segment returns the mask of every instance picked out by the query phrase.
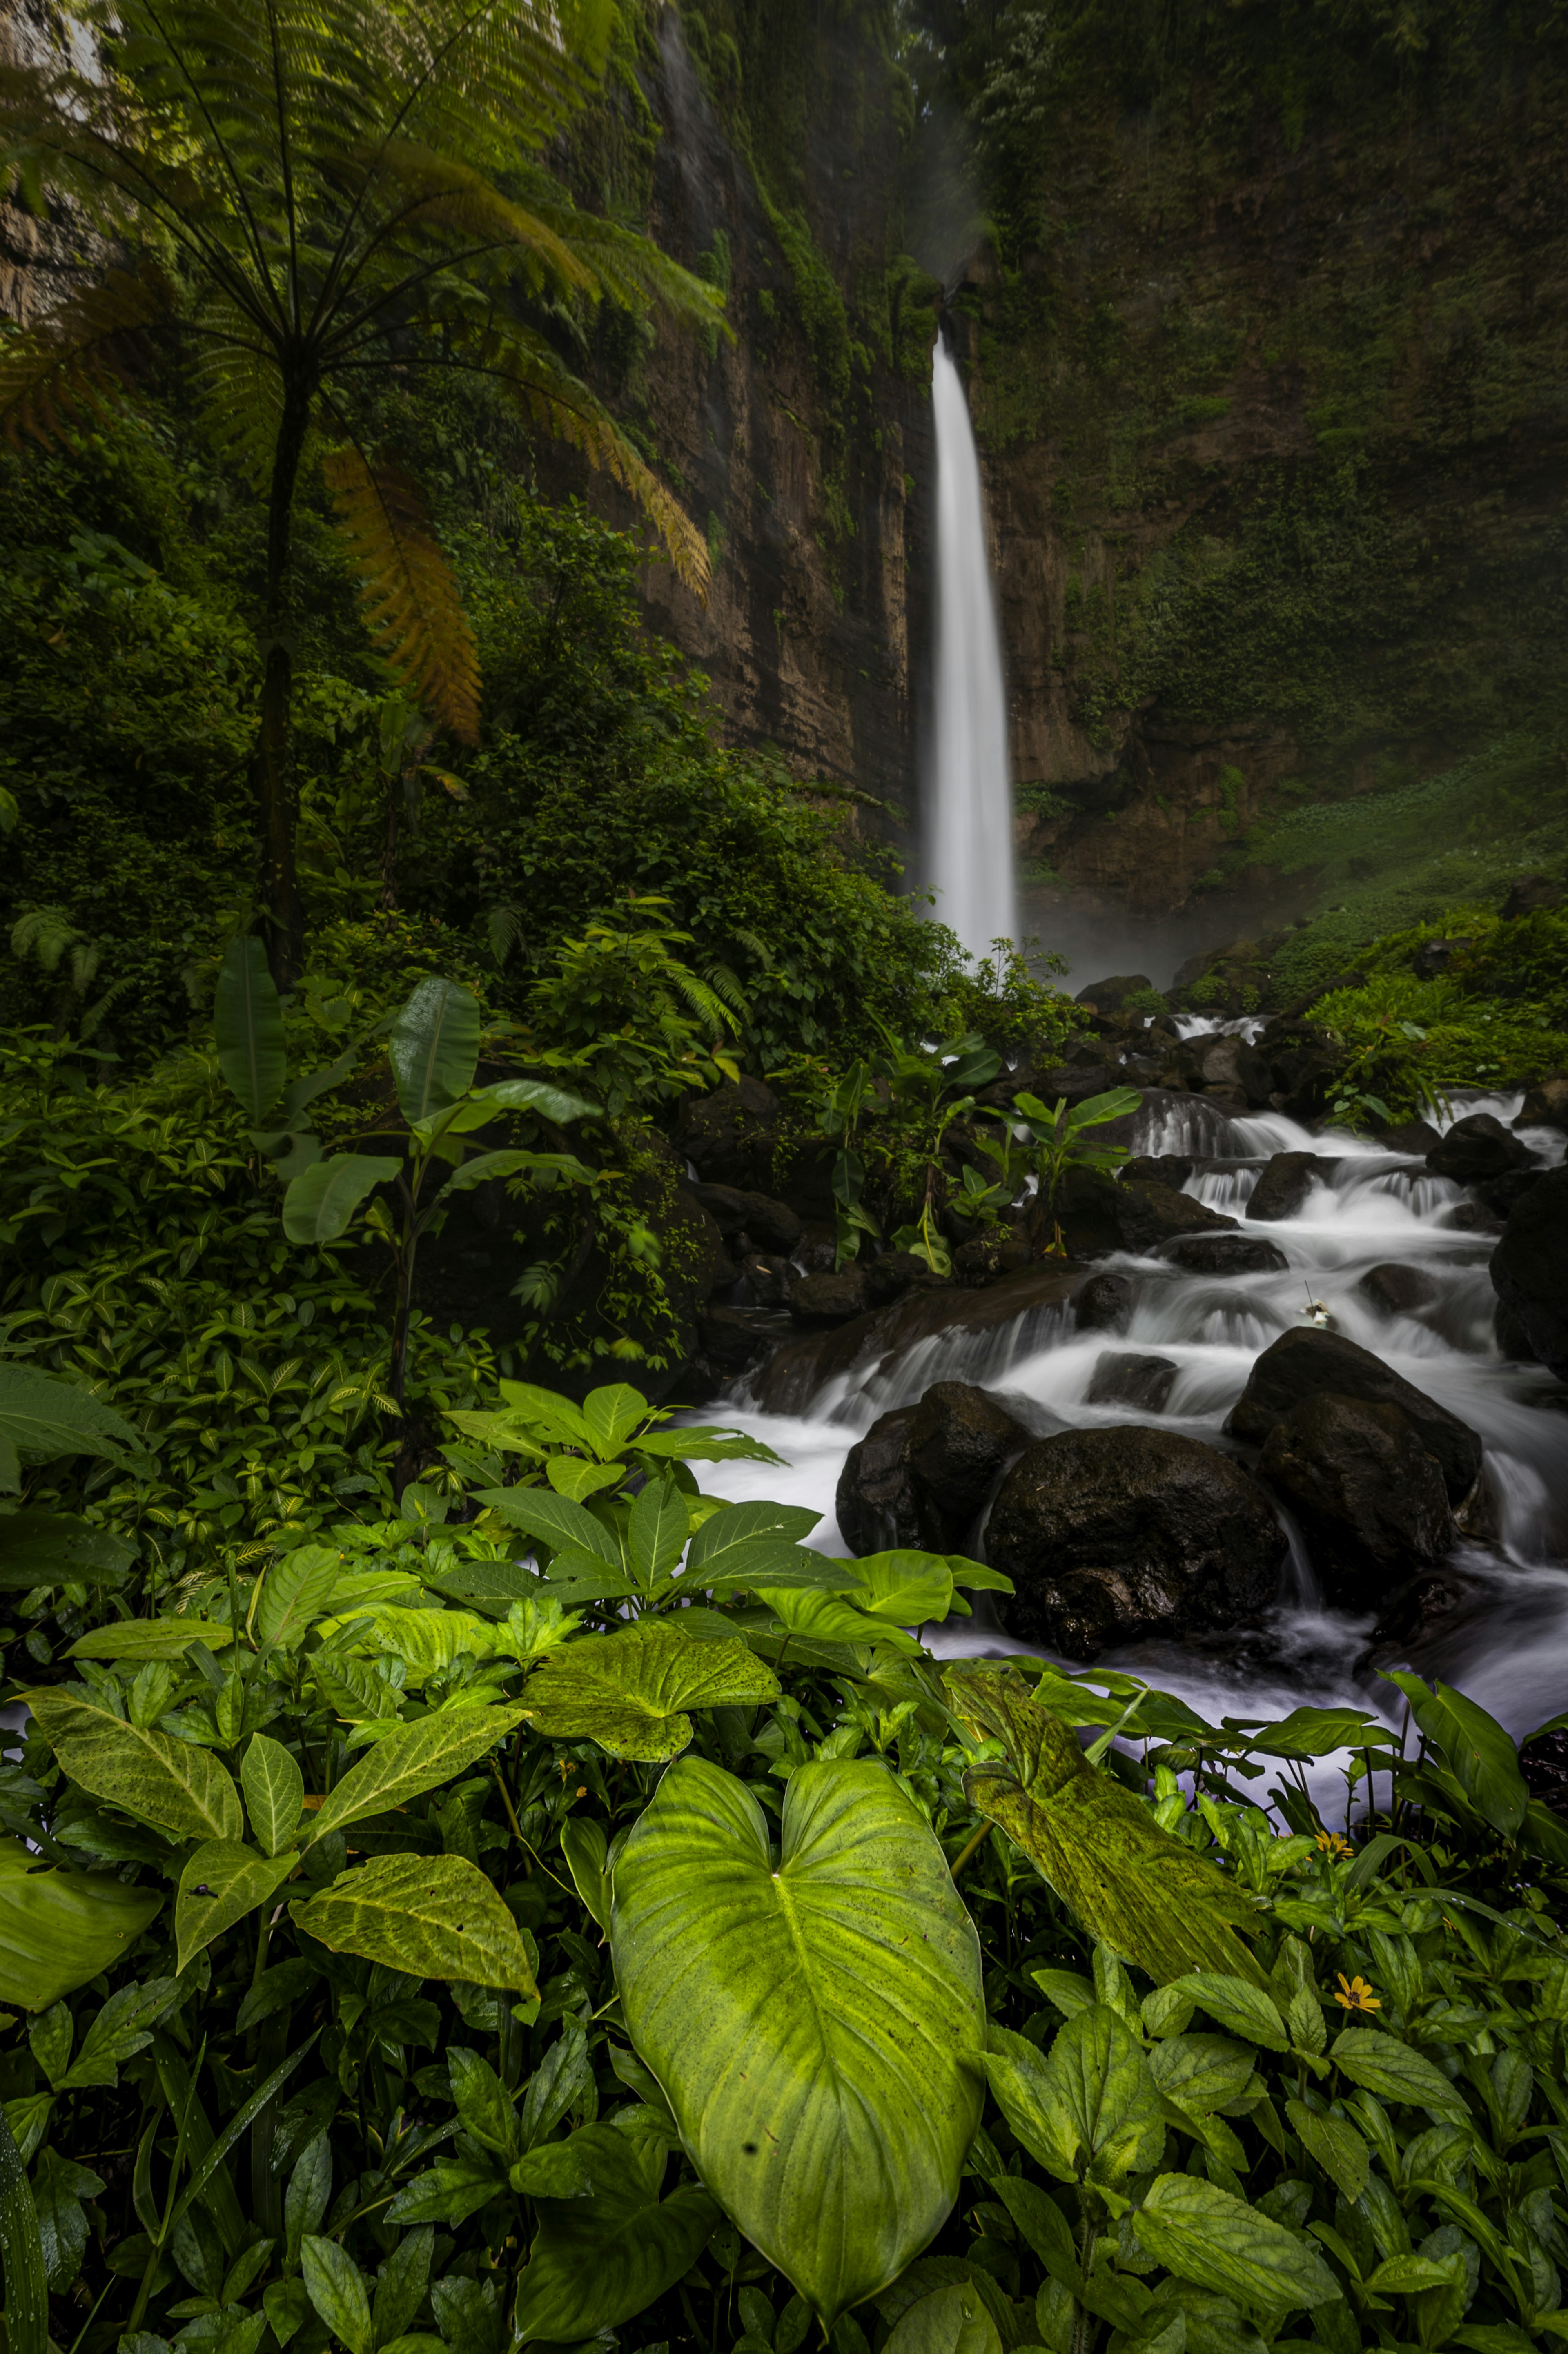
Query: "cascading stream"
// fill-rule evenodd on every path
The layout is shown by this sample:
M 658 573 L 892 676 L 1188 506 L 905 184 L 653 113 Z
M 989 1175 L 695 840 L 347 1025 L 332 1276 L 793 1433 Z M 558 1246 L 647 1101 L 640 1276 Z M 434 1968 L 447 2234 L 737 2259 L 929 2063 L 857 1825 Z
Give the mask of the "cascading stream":
M 1130 1327 L 1115 1334 L 1076 1331 L 1069 1311 L 1042 1310 L 991 1333 L 931 1339 L 826 1385 L 801 1418 L 764 1415 L 727 1399 L 723 1414 L 774 1447 L 789 1471 L 728 1463 L 704 1469 L 716 1490 L 808 1504 L 824 1515 L 812 1543 L 839 1551 L 834 1493 L 847 1451 L 877 1416 L 947 1378 L 978 1383 L 1000 1394 L 1035 1431 L 1150 1424 L 1229 1448 L 1222 1427 L 1258 1354 L 1322 1300 L 1332 1326 L 1467 1423 L 1482 1437 L 1497 1525 L 1492 1543 L 1463 1544 L 1451 1559 L 1479 1597 L 1447 1634 L 1427 1632 L 1412 1646 L 1412 1664 L 1458 1683 L 1520 1735 L 1558 1711 L 1568 1683 L 1568 1460 L 1562 1389 L 1543 1370 L 1505 1361 L 1497 1350 L 1488 1264 L 1494 1238 L 1457 1222 L 1463 1189 L 1354 1135 L 1309 1133 L 1279 1114 L 1227 1119 L 1199 1098 L 1148 1108 L 1139 1150 L 1182 1152 L 1201 1161 L 1185 1188 L 1283 1251 L 1287 1269 L 1210 1278 L 1124 1252 L 1097 1265 L 1130 1278 L 1135 1292 Z M 1292 1530 L 1292 1550 L 1276 1606 L 1262 1625 L 1185 1643 L 1143 1642 L 1106 1658 L 1182 1695 L 1211 1718 L 1354 1699 L 1399 1705 L 1364 1661 L 1375 1612 L 1358 1617 L 1323 1607 L 1308 1552 Z M 1179 1368 L 1164 1413 L 1086 1402 L 1096 1363 L 1106 1348 L 1156 1352 Z M 1245 1204 L 1271 1153 L 1308 1149 L 1337 1163 L 1290 1220 L 1247 1223 Z M 1429 1277 L 1433 1296 L 1417 1311 L 1384 1315 L 1358 1287 L 1371 1268 L 1392 1261 Z M 1005 1635 L 960 1627 L 927 1631 L 933 1649 L 1008 1650 Z M 1510 1120 L 1521 1097 L 1457 1099 L 1450 1118 L 1482 1109 Z M 1524 1139 L 1543 1161 L 1562 1158 L 1563 1137 L 1533 1129 Z
M 937 461 L 937 652 L 935 672 L 935 739 L 927 879 L 937 893 L 937 916 L 952 928 L 971 956 L 987 957 L 993 938 L 1017 935 L 1006 703 L 1001 652 L 987 552 L 983 495 L 977 453 L 962 378 L 944 340 L 938 337 L 934 355 L 933 401 Z

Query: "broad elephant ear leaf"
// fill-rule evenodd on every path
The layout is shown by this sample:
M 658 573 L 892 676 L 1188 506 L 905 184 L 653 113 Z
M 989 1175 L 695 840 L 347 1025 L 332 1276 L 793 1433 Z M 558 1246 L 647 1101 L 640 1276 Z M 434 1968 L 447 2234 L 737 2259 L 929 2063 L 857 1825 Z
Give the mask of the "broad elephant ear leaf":
M 241 1105 L 251 1126 L 258 1128 L 282 1094 L 286 1074 L 286 1047 L 279 997 L 268 966 L 264 943 L 256 936 L 239 936 L 230 940 L 223 955 L 215 997 L 214 1018 L 219 1068 L 227 1085 Z
M 637 2052 L 666 2093 L 693 2162 L 742 2232 L 793 2284 L 826 2323 L 885 2285 L 926 2246 L 950 2211 L 982 2103 L 985 2022 L 979 1942 L 928 1824 L 885 1768 L 872 1763 L 817 1762 L 800 1766 L 788 1784 L 777 1869 L 769 1854 L 768 1819 L 742 1783 L 705 1760 L 684 1759 L 669 1770 L 614 1867 L 610 1941 L 627 2026 Z
M 163 1892 L 128 1885 L 112 1876 L 37 1868 L 39 1860 L 17 1840 L 0 1840 L 0 2000 L 38 2011 L 118 1964 L 164 1906 Z
M 673 1756 L 693 1740 L 690 1709 L 732 1705 L 757 1706 L 779 1696 L 779 1686 L 770 1669 L 740 1638 L 696 1639 L 665 1621 L 652 1617 L 613 1636 L 582 1638 L 545 1662 L 529 1683 L 524 1710 L 534 1729 L 554 1739 L 588 1737 L 617 1757 L 657 1764 Z
M 393 1026 L 387 1044 L 401 1109 L 411 1127 L 451 1107 L 471 1086 L 477 1066 L 481 1028 L 479 1001 L 461 983 L 429 977 L 418 984 Z
M 1022 1850 L 1091 1935 L 1163 1985 L 1192 1971 L 1219 1972 L 1263 1988 L 1267 1982 L 1242 1939 L 1257 1930 L 1261 1918 L 1213 1864 L 1160 1828 L 1139 1800 L 1100 1768 L 1088 1764 L 1070 1727 L 1033 1700 L 1016 1670 L 966 1663 L 945 1679 L 958 1716 L 1007 1744 L 1008 1761 L 974 1766 L 964 1775 L 965 1796 Z

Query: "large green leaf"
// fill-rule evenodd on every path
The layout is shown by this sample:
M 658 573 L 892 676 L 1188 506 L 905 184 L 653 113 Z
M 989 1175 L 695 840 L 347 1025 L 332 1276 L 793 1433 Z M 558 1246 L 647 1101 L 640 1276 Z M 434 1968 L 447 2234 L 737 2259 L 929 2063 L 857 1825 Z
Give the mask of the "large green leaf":
M 985 2023 L 979 1942 L 928 1824 L 885 1768 L 873 1763 L 814 1762 L 799 1767 L 787 1787 L 777 1869 L 764 1812 L 741 1782 L 704 1760 L 675 1764 L 630 1835 L 613 1872 L 612 1948 L 625 2019 L 636 2051 L 667 2094 L 693 2162 L 747 2237 L 788 2275 L 826 2322 L 890 2282 L 938 2230 L 957 2198 L 960 2166 L 980 2115 Z
M 131 1886 L 111 1876 L 37 1868 L 40 1861 L 16 1840 L 0 1840 L 0 1999 L 31 2010 L 46 2009 L 57 1999 L 118 1964 L 163 1907 L 162 1891 Z
M 0 1591 L 26 1591 L 35 1586 L 76 1582 L 115 1587 L 122 1585 L 136 1552 L 108 1530 L 73 1515 L 36 1509 L 24 1509 L 0 1516 Z
M 1411 2104 L 1437 2113 L 1466 2116 L 1466 2104 L 1458 2089 L 1425 2056 L 1392 2034 L 1363 2026 L 1342 2031 L 1327 2054 L 1351 2082 L 1376 2094 L 1382 2101 Z
M 235 1782 L 218 1759 L 206 1749 L 128 1723 L 58 1688 L 22 1694 L 68 1778 L 92 1795 L 108 1800 L 179 1840 L 241 1840 L 245 1823 Z
M 289 1241 L 303 1245 L 323 1245 L 339 1237 L 364 1200 L 378 1183 L 389 1183 L 401 1172 L 402 1161 L 385 1156 L 337 1153 L 304 1171 L 291 1182 L 284 1196 L 282 1224 Z
M 136 1431 L 116 1413 L 83 1389 L 13 1363 L 0 1363 L 0 1490 L 16 1490 L 19 1485 L 19 1469 L 77 1454 L 90 1454 L 131 1468 L 146 1460 L 146 1451 Z
M 361 1620 L 361 1640 L 354 1646 L 401 1658 L 405 1665 L 407 1688 L 415 1691 L 464 1651 L 478 1659 L 489 1656 L 493 1648 L 493 1628 L 490 1621 L 461 1609 L 424 1609 L 380 1604 L 368 1613 L 368 1624 Z M 342 1617 L 323 1621 L 323 1635 L 329 1635 L 358 1614 L 347 1611 Z
M 257 1733 L 250 1738 L 241 1767 L 241 1786 L 252 1831 L 265 1855 L 275 1856 L 292 1847 L 299 1835 L 304 1791 L 302 1770 L 288 1750 L 266 1734 Z
M 476 1491 L 475 1500 L 497 1511 L 509 1525 L 556 1550 L 588 1553 L 619 1573 L 622 1565 L 620 1548 L 610 1530 L 584 1506 L 546 1488 L 514 1487 Z
M 611 2126 L 593 2124 L 579 2130 L 564 2147 L 570 2155 L 573 2178 L 588 2186 L 587 2195 L 538 2199 L 539 2228 L 519 2285 L 514 2320 L 515 2336 L 524 2342 L 577 2342 L 619 2327 L 643 2310 L 691 2269 L 722 2217 L 707 2190 L 684 2185 L 661 2203 L 655 2188 L 666 2164 L 662 2143 L 641 2144 Z
M 849 1592 L 781 1586 L 754 1588 L 758 1601 L 765 1606 L 788 1634 L 826 1643 L 876 1644 L 913 1655 L 920 1649 L 917 1641 L 893 1622 L 869 1617 Z
M 545 1661 L 529 1682 L 524 1712 L 535 1730 L 552 1738 L 590 1737 L 613 1756 L 655 1763 L 673 1757 L 690 1743 L 694 1733 L 689 1709 L 759 1704 L 778 1697 L 780 1688 L 771 1670 L 739 1638 L 694 1639 L 664 1619 L 652 1618 L 614 1635 L 581 1638 Z
M 887 2339 L 885 2354 L 1001 2354 L 1001 2339 L 981 2293 L 971 2284 L 954 2284 L 930 2291 L 905 2311 Z
M 954 1583 L 949 1565 L 943 1557 L 912 1550 L 898 1550 L 859 1558 L 843 1564 L 853 1572 L 860 1590 L 853 1597 L 865 1611 L 906 1628 L 945 1619 L 952 1607 Z
M 176 1970 L 183 1971 L 191 1958 L 219 1935 L 272 1896 L 299 1861 L 295 1853 L 270 1860 L 235 1840 L 206 1841 L 192 1853 L 182 1872 L 175 1901 Z
M 50 2344 L 46 2267 L 37 2209 L 23 2162 L 4 2112 L 0 2109 L 0 2255 L 4 2267 L 5 2317 L 8 2354 L 47 2354 Z
M 452 1106 L 471 1087 L 478 1061 L 481 1023 L 479 1002 L 468 988 L 447 980 L 429 978 L 419 982 L 398 1015 L 389 1036 L 388 1046 L 401 1108 L 411 1127 Z
M 235 1639 L 235 1629 L 226 1622 L 211 1622 L 196 1617 L 175 1617 L 164 1618 L 113 1620 L 75 1639 L 67 1656 L 96 1659 L 143 1661 L 181 1659 L 195 1643 L 215 1651 L 228 1649 Z
M 282 1093 L 286 1073 L 286 1049 L 280 1000 L 268 966 L 264 943 L 255 936 L 238 936 L 229 941 L 223 957 L 215 995 L 214 1018 L 219 1069 L 252 1126 L 259 1126 Z
M 322 1944 L 420 1978 L 438 1978 L 514 1989 L 530 1998 L 537 1992 L 532 1964 L 512 1914 L 484 1874 L 460 1855 L 427 1857 L 407 1854 L 378 1858 L 340 1877 L 323 1893 L 291 1910 L 297 1924 Z
M 600 1108 L 588 1099 L 546 1082 L 521 1079 L 500 1082 L 475 1092 L 458 1117 L 447 1124 L 451 1133 L 466 1133 L 487 1123 L 498 1111 L 529 1111 L 556 1125 L 567 1126 L 581 1119 L 598 1117 Z
M 260 1644 L 291 1649 L 301 1643 L 314 1622 L 337 1604 L 344 1574 L 344 1555 L 336 1546 L 304 1545 L 291 1551 L 265 1573 L 251 1611 L 252 1628 Z
M 1157 2164 L 1164 2136 L 1159 2093 L 1140 2045 L 1112 2010 L 1094 2003 L 1078 2011 L 1059 2031 L 1046 2060 L 1026 2038 L 992 2027 L 985 2063 L 990 2085 L 1013 2132 L 1049 2171 L 1063 2180 L 1079 2180 L 1091 2169 L 1098 2180 L 1118 2180 L 1138 2164 Z
M 461 1774 L 518 1724 L 526 1713 L 518 1706 L 475 1705 L 440 1712 L 381 1740 L 327 1795 L 315 1817 L 313 1840 L 370 1815 L 387 1811 Z
M 1302 2102 L 1291 2098 L 1286 2105 L 1290 2125 L 1305 2147 L 1348 2201 L 1353 2204 L 1365 2189 L 1370 2168 L 1370 2155 L 1364 2139 L 1348 2121 L 1308 2109 Z
M 1531 1797 L 1519 1766 L 1517 1748 L 1503 1726 L 1475 1702 L 1440 1681 L 1430 1691 L 1421 1678 L 1410 1672 L 1392 1672 L 1389 1679 L 1405 1693 L 1422 1734 L 1436 1752 L 1478 1813 L 1506 1839 L 1515 1838 L 1524 1819 Z
M 349 2254 L 337 2241 L 307 2233 L 300 2242 L 301 2268 L 305 2288 L 317 2315 L 329 2331 L 352 2354 L 372 2354 L 374 2340 L 370 2306 L 363 2278 Z
M 1181 2278 L 1232 2297 L 1255 2312 L 1270 2316 L 1335 2301 L 1343 2292 L 1313 2246 L 1235 2196 L 1195 2176 L 1165 2174 L 1156 2179 L 1135 2220 L 1139 2243 L 1150 2256 Z

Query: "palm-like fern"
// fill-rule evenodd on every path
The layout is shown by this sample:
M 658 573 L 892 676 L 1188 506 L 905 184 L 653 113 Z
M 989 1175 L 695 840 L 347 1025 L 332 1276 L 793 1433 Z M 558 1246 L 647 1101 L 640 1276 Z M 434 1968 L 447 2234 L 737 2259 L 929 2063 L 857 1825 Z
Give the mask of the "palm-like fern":
M 378 648 L 432 716 L 470 740 L 477 726 L 479 673 L 471 631 L 415 484 L 355 435 L 355 379 L 394 358 L 402 370 L 465 372 L 495 385 L 537 430 L 568 441 L 637 498 L 687 580 L 705 588 L 705 543 L 599 403 L 524 314 L 528 301 L 663 309 L 709 324 L 722 298 L 629 228 L 577 212 L 535 160 L 591 92 L 605 57 L 611 0 L 89 0 L 73 12 L 96 32 L 105 71 L 26 67 L 0 75 L 0 153 L 30 203 L 58 189 L 118 238 L 140 225 L 143 259 L 78 294 L 0 356 L 0 413 L 10 432 L 49 440 L 66 421 L 102 408 L 133 376 L 135 341 L 158 327 L 175 327 L 190 348 L 213 431 L 268 500 L 266 663 L 258 753 L 275 976 L 289 980 L 302 950 L 288 729 L 292 676 L 287 639 L 294 498 L 304 466 L 324 461 Z

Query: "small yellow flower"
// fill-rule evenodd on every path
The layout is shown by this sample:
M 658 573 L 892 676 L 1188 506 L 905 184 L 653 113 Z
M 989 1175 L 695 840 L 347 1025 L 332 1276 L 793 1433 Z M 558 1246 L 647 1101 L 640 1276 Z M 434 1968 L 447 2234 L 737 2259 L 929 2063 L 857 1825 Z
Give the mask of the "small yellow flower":
M 1340 1990 L 1335 1993 L 1334 1999 L 1348 2011 L 1372 2013 L 1382 2009 L 1381 1999 L 1376 1998 L 1370 1984 L 1358 1974 L 1348 1981 L 1342 1972 L 1338 1974 Z
M 1316 1846 L 1331 1860 L 1337 1860 L 1353 1855 L 1354 1851 L 1352 1843 L 1340 1836 L 1324 1831 L 1317 1835 Z

